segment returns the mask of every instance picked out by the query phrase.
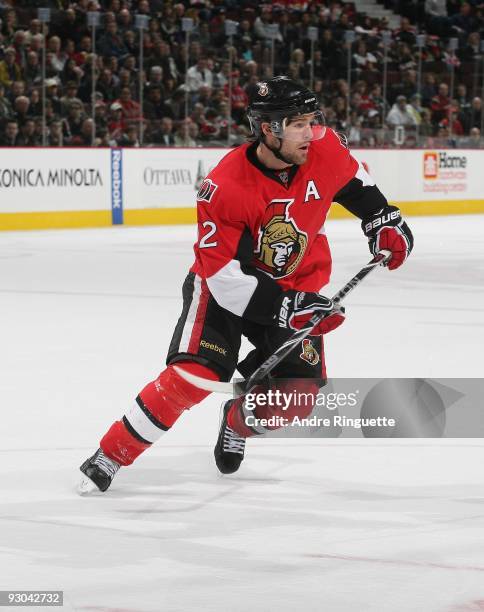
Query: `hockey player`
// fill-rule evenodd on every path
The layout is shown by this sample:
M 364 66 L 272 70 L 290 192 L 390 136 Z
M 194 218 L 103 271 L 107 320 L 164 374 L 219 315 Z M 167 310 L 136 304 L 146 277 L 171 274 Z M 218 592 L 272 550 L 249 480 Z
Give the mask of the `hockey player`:
M 295 350 L 276 367 L 272 374 L 277 378 L 297 378 L 299 390 L 316 392 L 326 377 L 322 336 L 344 322 L 344 313 L 318 291 L 328 283 L 331 269 L 330 252 L 324 229 L 324 223 L 332 201 L 338 202 L 360 219 L 372 254 L 386 248 L 393 254 L 387 268 L 392 270 L 400 266 L 411 252 L 414 240 L 398 209 L 390 205 L 361 164 L 352 157 L 343 138 L 326 127 L 314 93 L 287 77 L 277 77 L 257 84 L 250 94 L 248 114 L 255 142 L 242 145 L 226 155 L 204 180 L 197 194 L 198 240 L 195 246 L 195 261 L 183 285 L 183 308 L 168 351 L 166 369 L 143 389 L 121 420 L 115 422 L 101 440 L 99 450 L 82 464 L 81 493 L 107 489 L 120 466 L 127 466 L 171 428 L 182 413 L 204 399 L 209 393 L 190 384 L 175 371 L 173 363 L 194 374 L 214 380 L 229 381 L 236 368 L 246 377 L 316 311 L 327 314 L 303 343 L 300 351 Z M 246 438 L 263 432 L 265 428 L 248 426 L 243 398 L 225 403 L 215 455 L 216 464 L 222 473 L 236 472 L 243 458 Z M 237 363 L 242 334 L 256 347 L 242 362 Z M 307 416 L 313 406 L 289 406 L 284 416 Z M 277 409 L 258 407 L 254 416 L 260 419 L 277 415 Z

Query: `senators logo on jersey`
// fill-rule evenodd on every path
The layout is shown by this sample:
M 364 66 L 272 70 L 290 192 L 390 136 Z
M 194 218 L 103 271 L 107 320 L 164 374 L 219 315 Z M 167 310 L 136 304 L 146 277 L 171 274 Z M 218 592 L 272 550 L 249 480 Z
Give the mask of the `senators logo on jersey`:
M 197 196 L 197 201 L 205 201 L 209 204 L 215 192 L 218 187 L 218 185 L 214 183 L 211 179 L 205 179 L 202 183 L 198 191 Z
M 317 351 L 313 345 L 310 339 L 303 339 L 302 342 L 302 353 L 300 354 L 300 358 L 307 362 L 311 365 L 316 365 L 319 363 L 320 359 L 319 355 Z
M 289 208 L 294 200 L 273 200 L 266 210 L 263 222 L 259 231 L 258 247 L 256 253 L 255 265 L 275 278 L 280 278 L 290 275 L 297 267 L 304 255 L 308 242 L 307 234 L 299 230 L 294 220 L 289 216 Z

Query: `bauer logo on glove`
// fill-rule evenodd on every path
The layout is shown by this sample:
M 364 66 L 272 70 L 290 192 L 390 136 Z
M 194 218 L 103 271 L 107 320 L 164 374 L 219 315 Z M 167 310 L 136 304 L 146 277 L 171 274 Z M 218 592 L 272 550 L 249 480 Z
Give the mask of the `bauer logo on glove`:
M 306 326 L 314 314 L 322 314 L 326 313 L 326 316 L 311 330 L 311 335 L 319 335 L 327 333 L 342 324 L 345 318 L 344 313 L 344 308 L 334 304 L 331 300 L 315 292 L 298 292 L 290 289 L 282 294 L 277 307 L 276 316 L 279 327 L 287 328 L 287 327 L 298 330 Z
M 403 220 L 399 209 L 393 206 L 387 206 L 370 217 L 363 220 L 361 225 L 362 229 L 368 240 L 370 252 L 375 256 L 381 251 L 385 249 L 391 251 L 392 256 L 387 266 L 390 270 L 396 269 L 403 264 L 413 248 L 413 236 L 408 226 Z
M 385 225 L 392 221 L 396 219 L 401 219 L 401 214 L 399 208 L 387 214 L 382 214 L 365 225 L 364 230 L 365 234 L 368 234 L 372 230 Z

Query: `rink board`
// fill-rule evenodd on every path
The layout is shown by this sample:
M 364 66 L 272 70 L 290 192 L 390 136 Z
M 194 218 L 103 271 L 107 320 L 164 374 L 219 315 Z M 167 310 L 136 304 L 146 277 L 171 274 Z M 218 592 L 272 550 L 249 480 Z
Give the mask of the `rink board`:
M 141 149 L 17 149 L 0 149 L 0 230 L 44 229 L 130 225 L 189 224 L 196 221 L 195 196 L 202 180 L 229 150 L 200 148 L 188 149 L 145 148 Z M 354 155 L 364 164 L 383 193 L 407 215 L 475 214 L 484 212 L 484 175 L 481 168 L 484 152 L 475 150 L 371 150 L 354 150 Z M 351 218 L 351 214 L 336 204 L 330 212 L 331 218 Z

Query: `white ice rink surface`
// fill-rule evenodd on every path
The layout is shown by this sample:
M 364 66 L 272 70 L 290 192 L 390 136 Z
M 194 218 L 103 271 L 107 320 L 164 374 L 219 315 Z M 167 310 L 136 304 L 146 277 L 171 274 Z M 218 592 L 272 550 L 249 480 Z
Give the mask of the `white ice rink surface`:
M 64 610 L 134 611 L 283 612 L 323 611 L 460 612 L 484 609 L 484 440 L 358 440 L 251 440 L 240 472 L 228 478 L 217 475 L 211 452 L 217 433 L 221 396 L 212 397 L 183 416 L 175 428 L 131 467 L 121 470 L 106 496 L 82 499 L 75 494 L 79 464 L 97 448 L 100 436 L 122 415 L 142 386 L 162 369 L 167 346 L 181 307 L 180 285 L 192 260 L 193 227 L 92 230 L 1 234 L 0 259 L 1 404 L 0 489 L 0 589 L 64 589 Z M 484 332 L 484 216 L 409 219 L 417 242 L 410 261 L 398 271 L 377 270 L 347 299 L 347 323 L 326 339 L 329 376 L 483 377 Z M 370 258 L 357 221 L 333 221 L 326 225 L 335 258 L 331 294 Z

